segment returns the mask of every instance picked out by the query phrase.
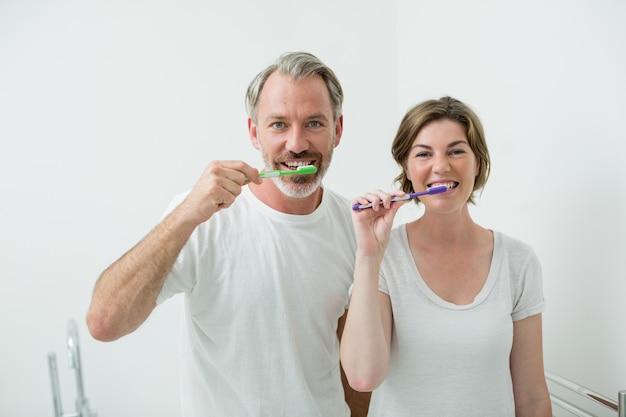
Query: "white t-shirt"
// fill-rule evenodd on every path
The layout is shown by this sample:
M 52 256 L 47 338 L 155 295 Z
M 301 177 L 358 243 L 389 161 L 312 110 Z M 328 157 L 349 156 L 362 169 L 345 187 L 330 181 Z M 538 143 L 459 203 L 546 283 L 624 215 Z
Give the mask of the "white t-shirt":
M 541 269 L 538 259 L 529 245 L 494 231 L 494 249 L 489 273 L 485 285 L 470 305 L 458 305 L 444 301 L 429 288 L 420 275 L 409 248 L 405 224 L 393 230 L 381 269 L 380 290 L 390 296 L 394 319 L 391 344 L 391 360 L 389 374 L 381 386 L 372 395 L 369 416 L 418 417 L 515 417 L 515 410 L 509 361 L 512 344 L 513 322 L 542 312 L 544 308 Z
M 158 298 L 159 303 L 176 293 L 185 292 L 181 399 L 184 417 L 302 416 L 321 417 L 349 416 L 350 412 L 345 400 L 340 375 L 337 323 L 347 307 L 356 247 L 348 200 L 325 188 L 320 206 L 310 215 L 291 215 L 275 211 L 258 200 L 246 186 L 242 192 L 231 207 L 220 211 L 196 229 L 179 256 Z

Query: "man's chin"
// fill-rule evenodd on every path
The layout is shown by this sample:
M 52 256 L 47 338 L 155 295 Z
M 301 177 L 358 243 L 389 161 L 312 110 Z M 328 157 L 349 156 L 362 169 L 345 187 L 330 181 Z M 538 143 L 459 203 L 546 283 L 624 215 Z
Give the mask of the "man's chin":
M 292 183 L 294 182 L 287 183 L 280 181 L 280 178 L 277 178 L 276 184 L 280 191 L 287 196 L 293 198 L 304 198 L 308 197 L 314 193 L 318 189 L 320 185 L 320 181 L 317 181 L 309 183 Z

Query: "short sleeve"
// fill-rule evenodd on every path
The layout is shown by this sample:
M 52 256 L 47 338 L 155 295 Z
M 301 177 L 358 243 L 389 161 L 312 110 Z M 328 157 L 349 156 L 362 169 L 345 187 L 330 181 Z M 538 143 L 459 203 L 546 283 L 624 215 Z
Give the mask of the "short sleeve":
M 545 310 L 545 302 L 542 285 L 542 271 L 540 263 L 535 253 L 532 248 L 526 247 L 526 255 L 519 270 L 519 274 L 513 282 L 513 305 L 512 318 L 514 322 L 540 313 Z

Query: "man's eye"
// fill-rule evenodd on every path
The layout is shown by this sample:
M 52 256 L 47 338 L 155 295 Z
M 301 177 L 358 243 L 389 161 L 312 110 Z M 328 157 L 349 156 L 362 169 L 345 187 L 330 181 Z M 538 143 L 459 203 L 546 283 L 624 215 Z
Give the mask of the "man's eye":
M 272 125 L 274 128 L 279 129 L 283 128 L 284 127 L 284 123 L 282 122 L 274 122 Z
M 321 124 L 317 121 L 311 121 L 309 124 L 310 127 L 316 128 L 321 126 Z

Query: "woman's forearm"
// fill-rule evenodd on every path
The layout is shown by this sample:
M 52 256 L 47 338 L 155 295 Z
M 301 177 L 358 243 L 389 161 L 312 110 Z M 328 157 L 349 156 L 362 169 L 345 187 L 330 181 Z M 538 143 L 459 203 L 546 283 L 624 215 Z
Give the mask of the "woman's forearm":
M 378 288 L 378 280 L 380 265 L 380 261 L 374 258 L 357 256 L 355 267 L 354 280 L 350 304 L 341 342 L 341 358 L 343 367 L 350 385 L 357 391 L 371 391 L 382 383 L 387 374 L 389 366 L 389 351 L 391 320 L 391 313 L 387 295 L 381 294 Z

